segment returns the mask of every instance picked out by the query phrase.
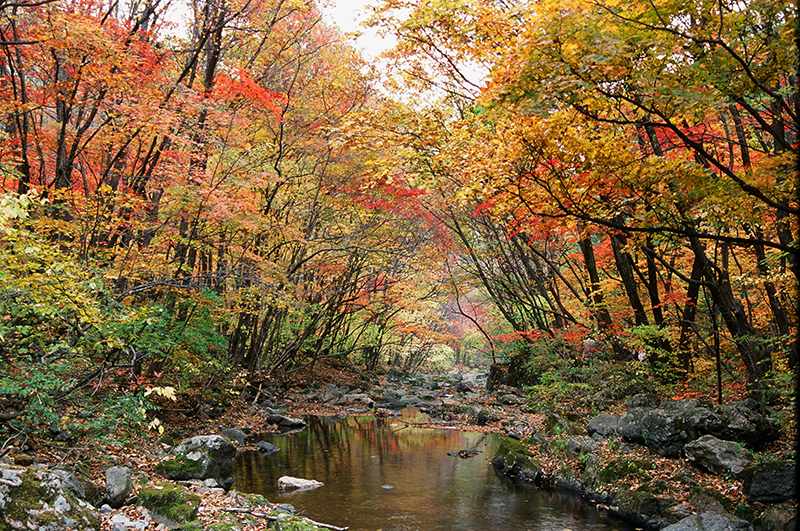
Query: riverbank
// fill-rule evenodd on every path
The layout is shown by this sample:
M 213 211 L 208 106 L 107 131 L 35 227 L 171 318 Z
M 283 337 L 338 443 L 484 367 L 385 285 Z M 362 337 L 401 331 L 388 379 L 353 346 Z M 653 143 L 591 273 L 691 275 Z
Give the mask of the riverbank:
M 408 375 L 389 373 L 355 378 L 343 372 L 308 388 L 297 387 L 286 389 L 244 388 L 227 399 L 193 406 L 165 401 L 156 414 L 163 426 L 164 434 L 121 429 L 118 433 L 69 441 L 68 433 L 55 434 L 54 440 L 39 439 L 11 441 L 3 458 L 6 463 L 69 470 L 102 490 L 109 467 L 125 467 L 133 472 L 134 484 L 129 496 L 139 496 L 143 487 L 164 479 L 156 467 L 176 443 L 192 436 L 239 432 L 244 436 L 236 450 L 256 449 L 248 435 L 280 429 L 274 422 L 275 413 L 290 417 L 306 415 L 389 415 L 403 407 L 414 407 L 428 414 L 426 426 L 498 433 L 509 439 L 511 461 L 497 465 L 499 471 L 546 488 L 569 490 L 581 495 L 598 510 L 611 512 L 648 527 L 659 528 L 695 513 L 714 511 L 747 519 L 759 529 L 777 529 L 796 509 L 796 501 L 763 502 L 749 496 L 745 478 L 734 474 L 716 474 L 701 468 L 681 454 L 672 457 L 607 428 L 589 427 L 602 413 L 619 419 L 631 410 L 658 403 L 653 397 L 641 396 L 624 400 L 604 400 L 602 410 L 578 406 L 589 402 L 575 399 L 560 409 L 539 408 L 521 391 L 500 385 L 489 393 L 485 386 L 485 374 L 469 372 L 440 375 Z M 268 515 L 266 500 L 251 501 L 214 486 L 189 482 L 185 486 L 200 499 L 196 514 L 203 528 L 221 525 L 268 529 L 269 521 L 252 513 Z M 776 463 L 794 459 L 793 411 L 785 409 L 765 411 L 770 422 L 778 428 L 777 436 L 750 453 L 752 463 Z M 143 517 L 142 507 L 134 502 L 112 510 L 101 517 L 101 527 L 107 531 L 124 522 L 138 522 L 141 529 L 158 528 L 158 522 Z M 525 457 L 527 477 L 512 465 Z

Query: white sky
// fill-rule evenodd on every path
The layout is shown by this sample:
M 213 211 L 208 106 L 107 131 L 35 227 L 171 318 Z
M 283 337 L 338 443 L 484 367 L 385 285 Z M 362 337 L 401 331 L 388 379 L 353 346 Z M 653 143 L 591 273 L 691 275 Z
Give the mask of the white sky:
M 369 13 L 363 8 L 367 5 L 374 4 L 376 0 L 325 0 L 320 3 L 323 14 L 336 24 L 344 33 L 358 32 L 362 34 L 356 38 L 356 47 L 362 50 L 368 58 L 375 58 L 382 52 L 392 47 L 394 42 L 388 39 L 381 38 L 374 29 L 361 27 L 359 23 L 366 19 Z

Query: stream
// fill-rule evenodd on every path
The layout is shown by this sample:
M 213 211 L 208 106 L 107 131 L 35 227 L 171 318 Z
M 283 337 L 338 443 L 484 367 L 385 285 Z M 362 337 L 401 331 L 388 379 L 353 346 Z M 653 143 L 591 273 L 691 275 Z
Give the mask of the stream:
M 541 490 L 525 485 L 517 485 L 494 471 L 490 462 L 499 439 L 497 435 L 410 426 L 428 418 L 415 411 L 403 410 L 403 417 L 383 419 L 370 416 L 354 417 L 307 417 L 307 429 L 285 435 L 267 434 L 258 437 L 279 447 L 280 451 L 266 456 L 256 451 L 242 453 L 235 462 L 233 488 L 240 492 L 260 493 L 273 503 L 293 504 L 300 515 L 355 531 L 483 531 L 526 530 L 569 531 L 634 530 L 634 526 L 601 513 L 572 495 Z M 279 493 L 276 480 L 285 475 L 321 481 L 325 486 L 310 491 Z M 476 447 L 481 453 L 474 457 L 463 459 L 447 453 Z

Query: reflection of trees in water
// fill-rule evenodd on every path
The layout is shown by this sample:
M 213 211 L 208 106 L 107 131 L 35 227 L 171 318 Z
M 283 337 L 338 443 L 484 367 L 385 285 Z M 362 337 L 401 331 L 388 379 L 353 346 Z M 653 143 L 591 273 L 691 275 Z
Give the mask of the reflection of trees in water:
M 262 493 L 271 501 L 284 501 L 294 504 L 308 517 L 348 526 L 354 530 L 383 528 L 392 529 L 471 531 L 478 529 L 557 529 L 594 530 L 633 529 L 626 525 L 599 523 L 603 516 L 582 504 L 578 498 L 539 491 L 515 484 L 496 474 L 489 462 L 497 442 L 496 436 L 436 429 L 412 427 L 404 423 L 420 420 L 406 418 L 375 419 L 371 417 L 311 417 L 305 430 L 285 436 L 271 435 L 264 438 L 282 449 L 268 457 L 252 451 L 238 457 L 235 472 L 237 491 Z M 294 495 L 277 493 L 277 478 L 284 474 L 323 481 L 323 488 Z M 446 453 L 476 447 L 484 453 L 471 459 L 459 459 Z M 380 487 L 386 484 L 394 486 L 389 491 Z

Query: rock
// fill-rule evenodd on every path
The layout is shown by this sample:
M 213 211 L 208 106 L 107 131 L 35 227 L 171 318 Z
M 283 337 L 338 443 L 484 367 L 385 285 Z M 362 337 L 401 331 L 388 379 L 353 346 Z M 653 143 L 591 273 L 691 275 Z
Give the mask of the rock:
M 671 400 L 662 402 L 657 409 L 675 415 L 679 415 L 696 408 L 699 407 L 699 402 L 695 399 L 682 399 L 678 400 Z
M 520 405 L 525 403 L 525 400 L 513 394 L 506 394 L 501 396 L 498 400 L 498 402 L 504 405 Z
M 619 417 L 616 429 L 617 433 L 629 440 L 639 443 L 644 443 L 644 439 L 642 430 L 641 421 L 642 417 L 650 410 L 642 407 L 635 407 L 625 412 Z
M 692 461 L 695 465 L 716 475 L 732 474 L 737 477 L 746 467 L 752 463 L 752 456 L 748 451 L 739 448 L 736 443 L 721 440 L 711 435 L 705 435 L 684 445 L 684 452 L 688 460 Z
M 648 492 L 640 492 L 634 491 L 626 494 L 621 497 L 619 501 L 619 514 L 627 519 L 644 525 L 651 528 L 661 528 L 668 524 L 668 519 L 671 507 L 675 505 L 675 501 L 671 499 L 658 497 Z
M 319 397 L 322 402 L 326 404 L 333 405 L 340 405 L 344 403 L 344 393 L 339 389 L 337 385 L 331 383 L 326 385 L 320 393 Z
M 796 463 L 792 461 L 779 461 L 750 467 L 742 473 L 744 491 L 750 502 L 771 503 L 778 503 L 793 499 L 796 494 Z
M 132 477 L 130 469 L 123 467 L 110 467 L 105 472 L 105 495 L 109 505 L 117 509 L 123 505 L 133 489 Z
M 776 505 L 772 505 L 766 508 L 761 518 L 765 528 L 774 531 L 795 531 L 797 528 L 797 508 L 790 503 L 786 502 Z
M 471 388 L 466 384 L 460 381 L 456 384 L 455 389 L 456 393 L 467 393 L 471 392 Z
M 379 401 L 378 406 L 384 408 L 394 410 L 399 410 L 405 408 L 406 406 L 405 402 L 400 401 L 398 397 L 390 395 L 389 393 L 383 395 Z
M 200 479 L 214 478 L 226 491 L 233 483 L 233 465 L 236 454 L 236 449 L 231 442 L 221 436 L 211 435 L 209 436 L 196 436 L 185 440 L 171 451 L 172 458 L 161 462 L 156 467 L 156 471 L 168 479 L 175 480 Z
M 265 441 L 260 441 L 255 445 L 263 455 L 269 455 L 276 452 L 280 450 L 277 446 Z
M 306 427 L 306 422 L 301 419 L 291 418 L 275 414 L 277 415 L 270 415 L 266 418 L 266 422 L 270 424 L 275 424 L 281 428 L 294 429 L 298 429 Z
M 708 488 L 695 486 L 691 488 L 689 492 L 688 503 L 694 507 L 698 513 L 711 512 L 727 515 L 731 508 L 732 504 L 730 500 L 715 490 Z
M 318 481 L 292 477 L 288 476 L 283 476 L 278 479 L 278 490 L 309 490 L 323 486 L 324 484 Z
M 647 412 L 643 415 L 640 421 L 643 439 L 646 445 L 664 457 L 674 458 L 679 457 L 684 445 L 695 438 L 695 433 L 690 427 L 679 421 L 678 417 L 665 410 L 656 409 Z
M 713 512 L 704 512 L 704 513 L 687 517 L 677 522 L 662 529 L 662 531 L 753 531 L 752 527 L 747 521 L 738 519 L 727 515 L 723 515 Z
M 568 459 L 572 459 L 575 457 L 585 453 L 589 453 L 599 448 L 597 444 L 590 438 L 585 436 L 576 436 L 569 439 L 565 448 L 565 452 Z
M 642 394 L 638 394 L 624 401 L 623 406 L 628 409 L 637 408 L 652 408 L 657 406 L 657 401 L 650 397 Z
M 586 428 L 587 431 L 590 436 L 597 433 L 604 437 L 614 434 L 616 431 L 619 419 L 616 415 L 601 413 L 593 418 L 588 424 Z
M 92 507 L 78 498 L 68 489 L 64 488 L 60 477 L 46 470 L 7 467 L 0 464 L 0 521 L 0 529 L 34 529 L 38 531 L 58 531 L 68 529 L 72 531 L 101 530 L 100 514 Z
M 154 485 L 142 488 L 139 493 L 139 499 L 138 503 L 150 511 L 153 519 L 169 527 L 173 527 L 193 521 L 196 517 L 201 502 L 201 498 L 183 486 L 168 482 L 161 482 Z
M 518 480 L 532 482 L 539 482 L 543 477 L 542 468 L 525 446 L 518 441 L 507 438 L 501 438 L 496 455 L 492 460 L 492 464 L 494 469 L 506 475 L 511 476 Z
M 748 407 L 742 402 L 734 402 L 718 407 L 715 412 L 721 419 L 721 429 L 710 433 L 721 439 L 742 442 L 754 448 L 758 448 L 764 444 L 775 440 L 779 435 L 779 431 L 768 418 Z
M 241 445 L 245 444 L 247 439 L 247 435 L 241 430 L 237 428 L 227 428 L 222 430 L 222 436 Z
M 65 470 L 55 469 L 50 471 L 52 473 L 60 478 L 63 487 L 71 491 L 74 495 L 80 499 L 85 500 L 86 494 L 84 484 L 71 472 Z
M 363 393 L 356 393 L 352 394 L 348 394 L 343 396 L 345 403 L 360 403 L 370 408 L 374 407 L 375 403 L 367 394 Z

